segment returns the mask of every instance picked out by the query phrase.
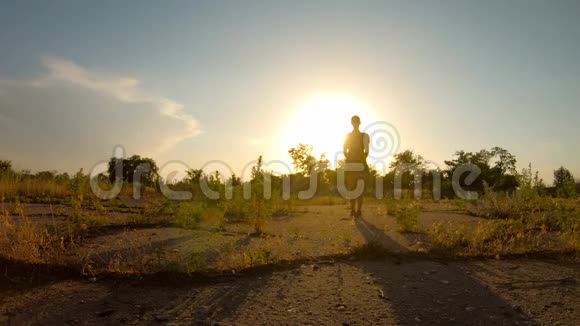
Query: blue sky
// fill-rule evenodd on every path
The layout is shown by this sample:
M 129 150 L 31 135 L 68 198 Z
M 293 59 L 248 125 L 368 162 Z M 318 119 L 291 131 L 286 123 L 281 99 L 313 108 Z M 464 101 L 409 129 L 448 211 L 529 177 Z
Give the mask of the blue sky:
M 288 133 L 304 133 L 314 126 L 293 118 L 307 100 L 327 93 L 348 96 L 366 103 L 369 120 L 385 120 L 397 127 L 402 149 L 410 148 L 441 165 L 458 149 L 473 151 L 498 145 L 516 154 L 520 168 L 531 162 L 550 183 L 552 170 L 563 165 L 580 177 L 580 154 L 578 150 L 580 111 L 580 3 L 576 1 L 322 1 L 311 2 L 249 1 L 5 1 L 0 4 L 0 159 L 11 159 L 18 168 L 72 171 L 110 157 L 114 144 L 122 144 L 129 154 L 136 153 L 152 156 L 160 163 L 178 159 L 195 168 L 210 160 L 224 160 L 237 171 L 261 153 L 268 159 L 287 160 Z M 348 129 L 349 117 L 329 107 L 315 114 L 321 133 Z M 342 121 L 341 128 L 331 127 Z

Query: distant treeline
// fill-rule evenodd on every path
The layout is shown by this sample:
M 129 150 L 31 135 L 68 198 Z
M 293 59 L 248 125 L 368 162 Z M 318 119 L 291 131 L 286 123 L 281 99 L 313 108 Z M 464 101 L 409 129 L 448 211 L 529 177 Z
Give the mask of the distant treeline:
M 420 183 L 421 198 L 432 198 L 434 186 L 440 181 L 439 191 L 442 198 L 455 198 L 456 194 L 452 186 L 454 174 L 463 189 L 481 194 L 487 191 L 502 192 L 513 192 L 521 188 L 533 189 L 538 195 L 571 198 L 580 192 L 580 186 L 567 168 L 559 167 L 554 172 L 553 186 L 549 186 L 540 178 L 537 171 L 533 171 L 531 165 L 518 172 L 516 168 L 516 157 L 508 151 L 499 147 L 473 152 L 457 151 L 451 159 L 445 161 L 445 168 L 434 167 L 420 155 L 408 150 L 396 154 L 388 167 L 388 172 L 382 173 L 369 164 L 366 182 L 366 192 L 370 195 L 380 194 L 381 197 L 393 197 L 396 186 L 407 196 L 413 196 L 416 185 Z M 16 196 L 30 196 L 32 192 L 47 196 L 65 196 L 70 183 L 81 176 L 89 178 L 81 172 L 73 176 L 55 171 L 41 171 L 34 174 L 27 170 L 14 171 L 10 160 L 0 160 L 0 195 L 4 198 Z M 311 186 L 311 176 L 316 175 L 317 188 L 316 195 L 339 195 L 338 186 L 339 175 L 345 166 L 344 161 L 339 161 L 334 169 L 330 168 L 329 161 L 324 154 L 317 159 L 313 154 L 313 146 L 301 144 L 288 151 L 293 161 L 295 172 L 286 175 L 290 181 L 290 191 L 293 196 Z M 273 173 L 268 163 L 260 156 L 252 168 L 250 180 L 242 180 L 234 174 L 225 180 L 217 171 L 204 171 L 200 169 L 190 169 L 183 180 L 171 184 L 170 188 L 176 190 L 187 190 L 193 193 L 194 198 L 204 196 L 199 184 L 206 184 L 211 189 L 223 194 L 226 190 L 226 185 L 239 188 L 246 183 L 253 184 L 252 189 L 256 189 L 255 184 L 262 184 L 265 175 L 271 182 L 273 195 L 278 196 L 281 192 L 283 180 L 281 176 Z M 142 186 L 159 190 L 160 177 L 157 163 L 151 158 L 134 155 L 128 158 L 110 158 L 107 173 L 97 176 L 99 183 L 109 186 L 117 181 L 133 185 L 135 176 L 139 179 Z M 475 180 L 466 180 L 469 173 L 458 173 L 467 165 L 476 165 L 480 172 Z

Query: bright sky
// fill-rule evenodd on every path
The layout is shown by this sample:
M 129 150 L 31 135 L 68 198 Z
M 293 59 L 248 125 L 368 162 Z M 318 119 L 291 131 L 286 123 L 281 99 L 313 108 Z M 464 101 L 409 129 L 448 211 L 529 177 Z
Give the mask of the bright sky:
M 388 121 L 399 133 L 400 150 L 410 148 L 441 166 L 457 150 L 473 151 L 498 145 L 518 156 L 519 169 L 531 162 L 549 183 L 553 169 L 564 165 L 580 178 L 580 154 L 577 143 L 580 138 L 580 1 L 533 1 L 509 1 L 206 1 L 3 1 L 0 5 L 0 159 L 10 159 L 18 169 L 73 171 L 109 158 L 115 144 L 122 144 L 128 152 L 154 157 L 160 165 L 177 159 L 196 169 L 211 160 L 224 160 L 236 171 L 262 153 L 266 160 L 290 161 L 286 150 L 300 140 L 314 144 L 320 152 L 339 150 L 344 134 L 348 133 L 351 112 L 360 113 L 364 126 L 376 121 Z

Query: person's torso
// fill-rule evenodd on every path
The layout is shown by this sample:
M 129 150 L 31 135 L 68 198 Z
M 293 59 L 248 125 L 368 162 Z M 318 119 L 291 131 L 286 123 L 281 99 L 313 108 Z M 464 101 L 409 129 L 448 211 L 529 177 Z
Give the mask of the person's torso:
M 364 133 L 358 132 L 350 132 L 347 137 L 347 146 L 349 154 L 347 159 L 350 161 L 365 161 L 366 159 L 364 149 L 365 151 L 365 146 L 364 141 L 365 143 Z

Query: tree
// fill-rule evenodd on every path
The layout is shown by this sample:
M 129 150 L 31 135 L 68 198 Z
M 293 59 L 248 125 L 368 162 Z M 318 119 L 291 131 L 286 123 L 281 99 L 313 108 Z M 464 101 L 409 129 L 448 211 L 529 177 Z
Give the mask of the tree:
M 494 147 L 490 150 L 483 149 L 477 152 L 466 152 L 462 150 L 455 153 L 455 158 L 451 160 L 446 160 L 445 163 L 448 167 L 447 171 L 447 178 L 450 179 L 458 167 L 466 164 L 471 164 L 475 165 L 481 170 L 481 174 L 477 177 L 475 181 L 469 185 L 464 183 L 465 176 L 460 177 L 460 183 L 463 189 L 482 193 L 486 186 L 491 188 L 496 191 L 514 191 L 518 185 L 516 169 L 516 157 L 501 147 Z M 489 163 L 495 158 L 493 166 Z
M 574 178 L 570 171 L 562 166 L 558 169 L 554 171 L 554 186 L 557 196 L 567 198 L 575 197 L 576 192 L 575 189 L 576 186 Z
M 37 172 L 35 176 L 37 179 L 49 181 L 55 179 L 56 176 L 58 172 L 53 170 L 54 171 L 43 171 Z
M 138 155 L 134 155 L 129 158 L 125 159 L 112 157 L 110 160 L 108 166 L 108 171 L 110 182 L 113 183 L 117 180 L 121 180 L 132 184 L 135 181 L 140 181 L 143 185 L 152 186 L 158 181 L 158 167 L 154 160 L 150 158 L 145 158 Z M 122 167 L 122 174 L 118 176 L 116 172 L 119 165 Z M 134 180 L 134 177 L 140 177 L 140 180 Z
M 12 162 L 9 160 L 0 160 L 0 174 L 7 173 L 12 171 Z
M 305 175 L 310 175 L 316 167 L 317 159 L 312 155 L 313 149 L 313 145 L 300 144 L 295 148 L 291 148 L 288 152 L 292 158 L 295 169 Z
M 500 147 L 495 147 L 491 148 L 490 154 L 491 158 L 496 158 L 495 164 L 494 168 L 496 168 L 503 174 L 509 173 L 513 175 L 517 174 L 516 167 L 516 163 L 517 161 L 514 155 L 513 155 L 506 150 Z
M 528 168 L 524 168 L 521 173 L 517 176 L 518 178 L 518 182 L 522 191 L 529 194 L 546 195 L 546 186 L 542 178 L 539 177 L 539 171 L 533 172 L 531 163 L 529 163 Z
M 260 155 L 257 161 L 256 165 L 254 165 L 251 169 L 251 179 L 252 181 L 261 180 L 263 176 L 263 159 L 262 155 Z
M 416 154 L 411 150 L 406 150 L 396 154 L 389 165 L 390 170 L 386 177 L 385 181 L 387 182 L 387 189 L 394 189 L 395 186 L 399 187 L 395 181 L 398 176 L 400 181 L 400 187 L 404 190 L 410 191 L 413 187 L 416 179 L 422 177 L 425 171 L 425 159 L 420 155 Z
M 412 168 L 420 170 L 424 169 L 425 162 L 423 156 L 416 154 L 411 150 L 406 150 L 396 154 L 393 160 L 389 165 L 389 169 L 394 172 L 398 169 L 405 166 L 408 168 Z
M 238 186 L 242 184 L 241 178 L 235 175 L 237 174 L 233 173 L 229 181 L 233 187 L 234 187 Z
M 202 169 L 188 169 L 186 172 L 186 174 L 185 181 L 189 183 L 195 184 L 199 184 L 200 180 L 204 174 Z

